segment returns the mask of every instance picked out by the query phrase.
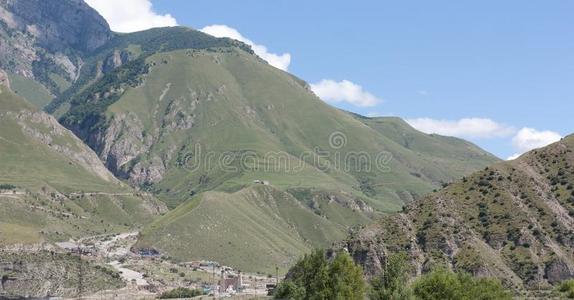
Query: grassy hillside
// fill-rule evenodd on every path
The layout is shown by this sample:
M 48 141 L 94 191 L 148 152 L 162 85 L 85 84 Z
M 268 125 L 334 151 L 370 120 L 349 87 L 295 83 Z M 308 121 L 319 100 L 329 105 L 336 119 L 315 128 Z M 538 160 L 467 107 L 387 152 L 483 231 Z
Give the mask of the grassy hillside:
M 542 288 L 546 285 L 574 277 L 574 136 L 570 136 L 555 144 L 529 153 L 514 161 L 496 164 L 461 180 L 409 206 L 403 213 L 387 217 L 376 224 L 367 227 L 352 236 L 346 245 L 370 275 L 380 272 L 386 256 L 394 252 L 405 251 L 409 253 L 419 272 L 427 270 L 434 265 L 447 265 L 455 269 L 470 272 L 476 275 L 488 275 L 500 277 L 508 285 L 518 290 Z
M 496 160 L 492 155 L 486 154 L 484 150 L 469 142 L 458 138 L 423 133 L 415 129 L 402 119 L 395 117 L 381 117 L 369 118 L 353 115 L 359 120 L 379 133 L 384 136 L 407 149 L 416 153 L 424 159 L 435 164 L 428 164 L 420 175 L 425 177 L 432 182 L 439 182 L 447 178 L 453 174 L 468 174 L 485 167 L 484 160 L 487 160 L 489 155 L 493 162 Z
M 34 106 L 20 98 L 4 87 L 0 87 L 0 168 L 0 241 L 1 245 L 20 243 L 36 243 L 48 240 L 65 240 L 83 235 L 122 231 L 149 222 L 164 207 L 151 196 L 134 192 L 131 188 L 117 180 L 101 163 L 94 153 L 70 132 L 62 127 L 50 116 L 37 110 Z
M 153 248 L 180 260 L 210 259 L 246 271 L 259 271 L 273 273 L 277 265 L 284 272 L 299 256 L 313 248 L 330 246 L 332 241 L 342 239 L 346 234 L 346 227 L 330 220 L 330 216 L 335 214 L 328 213 L 321 215 L 313 212 L 289 194 L 268 186 L 255 185 L 232 194 L 220 192 L 206 192 L 174 210 L 146 227 L 137 245 L 141 248 Z M 341 205 L 337 203 L 328 204 L 333 210 L 341 209 Z M 369 220 L 363 216 L 363 222 Z

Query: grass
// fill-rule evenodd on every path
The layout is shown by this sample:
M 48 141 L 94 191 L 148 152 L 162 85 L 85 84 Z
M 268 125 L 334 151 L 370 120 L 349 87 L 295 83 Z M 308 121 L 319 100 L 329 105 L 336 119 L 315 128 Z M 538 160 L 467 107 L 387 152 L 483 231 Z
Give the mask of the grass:
M 138 243 L 137 247 L 153 247 L 179 260 L 188 261 L 202 259 L 213 260 L 246 271 L 257 271 L 273 273 L 276 265 L 284 271 L 302 254 L 315 247 L 324 247 L 329 245 L 331 241 L 343 238 L 346 232 L 345 228 L 313 213 L 304 207 L 293 197 L 272 187 L 254 186 L 233 194 L 217 192 L 206 192 L 187 204 L 181 206 L 149 225 L 142 233 L 142 237 Z
M 4 114 L 0 121 L 0 185 L 15 186 L 16 193 L 9 192 L 0 196 L 0 244 L 27 243 L 35 243 L 48 240 L 66 240 L 72 237 L 110 232 L 121 232 L 136 226 L 142 226 L 152 220 L 154 207 L 158 203 L 153 198 L 137 194 L 130 188 L 116 180 L 105 169 L 94 154 L 79 140 L 55 122 L 41 121 L 42 115 L 34 106 L 4 88 L 0 88 L 0 113 Z M 16 113 L 21 114 L 21 118 L 16 118 Z M 105 194 L 87 194 L 96 192 Z
M 33 104 L 40 109 L 46 105 L 53 100 L 54 96 L 44 86 L 37 82 L 31 79 L 29 79 L 20 75 L 10 74 L 9 77 L 11 89 L 16 93 L 29 101 Z

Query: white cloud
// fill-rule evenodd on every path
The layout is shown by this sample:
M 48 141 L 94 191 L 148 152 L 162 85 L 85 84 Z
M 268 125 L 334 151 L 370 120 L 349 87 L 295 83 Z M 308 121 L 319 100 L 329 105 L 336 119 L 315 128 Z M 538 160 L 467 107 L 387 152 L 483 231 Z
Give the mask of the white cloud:
M 531 128 L 523 128 L 512 138 L 512 144 L 515 149 L 518 153 L 510 157 L 509 160 L 518 158 L 522 154 L 531 150 L 538 148 L 544 147 L 555 142 L 559 141 L 562 137 L 559 133 L 551 131 L 539 131 L 535 129 Z
M 153 9 L 152 4 L 150 0 L 85 0 L 85 2 L 100 13 L 107 21 L 113 31 L 126 33 L 145 30 L 150 28 L 161 27 L 177 26 L 177 20 L 169 14 L 161 15 L 157 14 Z
M 225 37 L 237 40 L 247 44 L 252 47 L 253 51 L 260 57 L 266 61 L 271 65 L 277 68 L 282 70 L 287 71 L 291 61 L 291 56 L 289 53 L 279 54 L 270 53 L 266 46 L 256 44 L 252 41 L 245 37 L 239 32 L 235 29 L 225 25 L 210 25 L 199 30 L 203 32 L 219 38 Z
M 433 133 L 448 136 L 452 136 L 464 138 L 485 138 L 508 137 L 515 133 L 515 129 L 513 127 L 502 124 L 486 118 L 465 118 L 458 120 L 439 120 L 428 118 L 419 118 L 415 119 L 407 119 L 406 121 L 417 130 L 430 134 Z
M 323 80 L 310 86 L 314 93 L 320 98 L 327 102 L 331 102 L 338 103 L 343 102 L 362 107 L 372 107 L 382 102 L 383 101 L 370 93 L 366 91 L 360 86 L 347 80 L 337 82 L 333 80 Z
M 518 153 L 516 154 L 515 154 L 507 158 L 507 160 L 514 160 L 520 157 L 522 154 Z

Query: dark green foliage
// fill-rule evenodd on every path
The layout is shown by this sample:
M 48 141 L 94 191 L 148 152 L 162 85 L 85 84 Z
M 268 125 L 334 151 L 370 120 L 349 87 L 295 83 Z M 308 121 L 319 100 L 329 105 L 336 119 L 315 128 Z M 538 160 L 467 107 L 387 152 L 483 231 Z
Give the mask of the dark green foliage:
M 17 187 L 11 184 L 0 184 L 0 190 L 12 190 L 17 188 Z
M 412 284 L 415 297 L 422 300 L 493 300 L 512 299 L 511 293 L 504 288 L 498 280 L 490 278 L 476 278 L 466 273 L 455 273 L 442 269 L 438 269 L 420 278 Z
M 570 299 L 574 299 L 574 279 L 570 280 L 568 280 L 561 283 L 558 288 L 558 291 L 563 294 L 563 296 Z
M 111 73 L 106 74 L 102 79 L 76 96 L 71 100 L 72 108 L 59 121 L 69 128 L 74 128 L 78 127 L 88 131 L 96 130 L 105 124 L 105 113 L 106 109 L 120 98 L 122 88 L 126 86 L 135 86 L 141 81 L 141 76 L 147 73 L 149 68 L 144 59 L 140 58 L 130 62 Z M 111 94 L 105 97 L 104 93 Z
M 163 299 L 171 299 L 186 298 L 190 298 L 199 296 L 203 295 L 203 292 L 199 290 L 195 289 L 182 288 L 180 287 L 167 292 L 165 292 L 158 298 Z
M 389 257 L 383 273 L 371 282 L 372 287 L 368 297 L 372 300 L 404 300 L 413 299 L 412 289 L 406 284 L 410 275 L 409 268 L 409 263 L 406 255 L 402 253 L 396 254 Z
M 361 268 L 356 265 L 350 257 L 347 252 L 341 252 L 337 254 L 333 261 L 329 262 L 326 258 L 323 250 L 316 250 L 312 254 L 306 255 L 289 271 L 287 279 L 278 286 L 274 296 L 275 299 L 339 299 L 360 300 L 364 299 L 365 289 Z

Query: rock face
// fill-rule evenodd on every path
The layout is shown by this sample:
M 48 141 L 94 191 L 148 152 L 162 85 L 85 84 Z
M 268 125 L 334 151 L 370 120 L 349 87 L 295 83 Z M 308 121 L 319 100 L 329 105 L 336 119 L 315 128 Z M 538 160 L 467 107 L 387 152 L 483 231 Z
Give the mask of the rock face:
M 3 9 L 2 18 L 9 28 L 28 33 L 34 37 L 38 45 L 53 52 L 63 52 L 70 47 L 83 52 L 90 52 L 104 45 L 112 36 L 109 26 L 106 21 L 82 0 L 1 0 L 0 5 Z
M 10 83 L 9 79 L 7 75 L 4 71 L 0 69 L 0 84 L 1 86 L 5 86 L 9 88 L 10 88 Z
M 525 155 L 518 160 L 497 164 L 449 186 L 444 189 L 408 206 L 403 213 L 386 217 L 382 220 L 353 234 L 341 247 L 347 247 L 357 262 L 363 266 L 367 276 L 373 276 L 380 273 L 388 256 L 393 253 L 406 252 L 411 257 L 415 274 L 419 274 L 437 265 L 445 265 L 451 268 L 468 272 L 478 276 L 496 276 L 509 286 L 518 290 L 558 283 L 574 277 L 574 136 L 570 136 L 557 143 Z
M 81 0 L 0 0 L 0 67 L 11 73 L 17 74 L 39 81 L 54 93 L 58 93 L 62 87 L 54 79 L 55 74 L 70 84 L 75 81 L 85 56 L 103 45 L 112 38 L 113 34 L 105 20 L 94 10 Z

